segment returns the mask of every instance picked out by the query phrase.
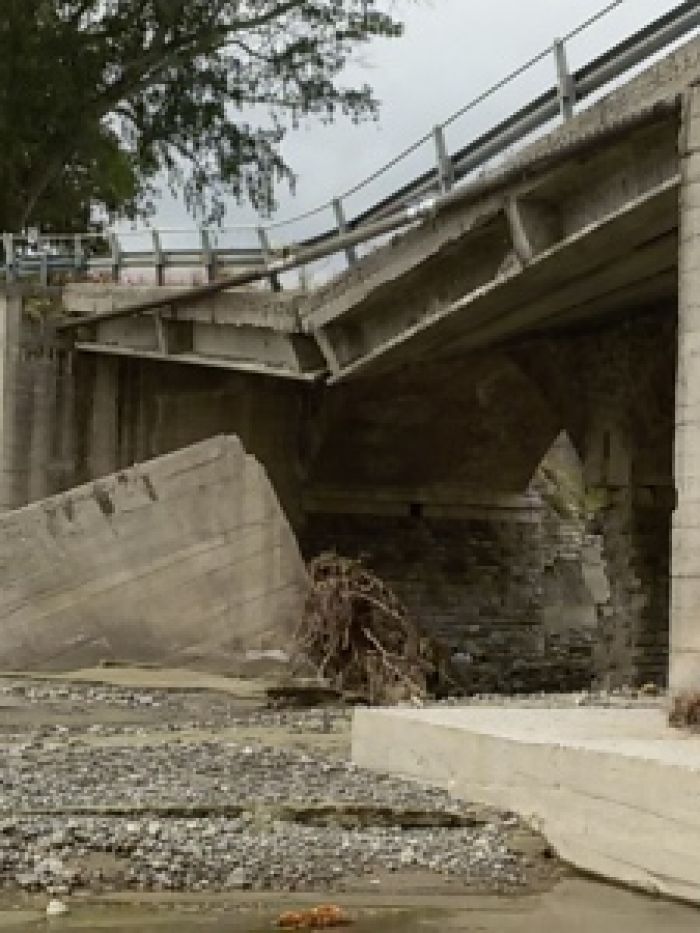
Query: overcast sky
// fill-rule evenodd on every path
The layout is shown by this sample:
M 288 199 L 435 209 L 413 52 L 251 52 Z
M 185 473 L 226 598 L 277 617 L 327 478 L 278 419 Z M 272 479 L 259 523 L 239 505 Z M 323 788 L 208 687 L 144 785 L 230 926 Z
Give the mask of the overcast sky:
M 403 39 L 381 40 L 362 51 L 360 59 L 352 64 L 351 72 L 374 87 L 382 105 L 380 122 L 356 126 L 342 121 L 330 127 L 311 122 L 288 134 L 282 152 L 299 176 L 295 197 L 280 189 L 280 208 L 273 220 L 282 220 L 319 204 L 356 183 L 474 97 L 606 5 L 605 0 L 396 0 L 397 9 L 407 28 Z M 567 51 L 573 70 L 610 46 L 677 5 L 677 0 L 625 0 L 620 7 L 571 43 Z M 453 150 L 553 83 L 554 65 L 549 59 L 450 128 L 447 140 Z M 427 167 L 432 154 L 427 146 L 423 151 L 367 191 L 351 199 L 347 209 L 351 215 Z M 194 225 L 182 206 L 165 199 L 155 223 L 178 227 Z M 292 239 L 329 226 L 329 216 L 280 231 L 279 240 Z M 232 203 L 224 222 L 229 225 L 255 223 L 257 217 L 249 208 Z

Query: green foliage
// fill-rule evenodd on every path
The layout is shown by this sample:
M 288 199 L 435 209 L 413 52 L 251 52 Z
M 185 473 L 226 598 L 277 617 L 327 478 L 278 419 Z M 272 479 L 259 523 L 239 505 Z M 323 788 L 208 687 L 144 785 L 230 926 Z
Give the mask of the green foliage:
M 287 127 L 310 115 L 329 121 L 341 114 L 356 120 L 376 115 L 376 102 L 369 86 L 345 87 L 341 73 L 351 54 L 374 36 L 397 37 L 402 28 L 389 11 L 393 0 L 0 0 L 0 229 L 17 230 L 35 222 L 49 228 L 84 228 L 94 207 L 131 214 L 150 210 L 155 177 L 166 171 L 172 185 L 182 190 L 191 213 L 214 220 L 221 218 L 224 197 L 249 198 L 257 208 L 273 208 L 277 181 L 293 178 L 278 149 Z

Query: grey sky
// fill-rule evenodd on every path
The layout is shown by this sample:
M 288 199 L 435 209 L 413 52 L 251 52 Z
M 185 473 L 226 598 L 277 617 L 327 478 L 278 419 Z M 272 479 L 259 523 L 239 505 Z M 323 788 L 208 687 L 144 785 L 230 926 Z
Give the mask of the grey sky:
M 282 151 L 299 176 L 295 197 L 280 189 L 280 208 L 273 220 L 281 220 L 313 207 L 359 181 L 480 92 L 606 5 L 604 0 L 396 0 L 397 9 L 407 28 L 403 39 L 379 42 L 364 50 L 350 71 L 373 85 L 382 103 L 381 122 L 355 126 L 343 121 L 327 128 L 311 121 L 289 134 Z M 568 55 L 574 69 L 638 28 L 678 5 L 677 0 L 627 0 L 616 10 L 569 46 Z M 449 146 L 454 149 L 553 82 L 553 64 L 548 60 L 453 126 L 448 133 Z M 352 198 L 348 208 L 352 214 L 429 165 L 430 147 L 425 149 L 361 195 Z M 189 226 L 193 223 L 182 206 L 165 200 L 155 223 L 170 226 Z M 329 226 L 330 216 L 280 231 L 279 240 L 292 239 Z M 232 203 L 224 222 L 229 225 L 256 223 L 256 214 L 249 208 Z

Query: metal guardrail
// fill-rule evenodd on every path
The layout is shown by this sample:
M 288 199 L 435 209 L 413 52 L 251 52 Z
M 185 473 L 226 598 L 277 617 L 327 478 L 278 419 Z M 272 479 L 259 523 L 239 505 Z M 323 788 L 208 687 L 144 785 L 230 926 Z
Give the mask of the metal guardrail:
M 366 227 L 368 240 L 376 236 L 377 224 L 438 193 L 442 195 L 518 141 L 551 123 L 558 116 L 565 121 L 572 117 L 576 105 L 700 26 L 700 0 L 688 0 L 573 73 L 568 70 L 566 44 L 625 2 L 616 0 L 467 104 L 360 183 L 314 209 L 288 219 L 257 227 L 243 226 L 224 229 L 256 232 L 259 248 L 222 248 L 215 244 L 216 231 L 203 228 L 198 231 L 198 248 L 163 249 L 163 235 L 195 231 L 141 230 L 137 234 L 151 237 L 150 250 L 126 250 L 117 232 L 69 235 L 37 234 L 34 238 L 3 233 L 0 272 L 8 283 L 23 277 L 34 277 L 46 285 L 52 273 L 103 276 L 118 282 L 124 270 L 153 268 L 157 285 L 164 282 L 166 268 L 202 268 L 209 283 L 215 281 L 221 269 L 267 269 L 273 289 L 281 288 L 276 269 L 289 250 L 302 251 L 338 241 L 338 252 L 343 252 L 349 266 L 356 262 L 357 235 Z M 553 87 L 485 133 L 450 155 L 445 142 L 445 129 L 457 119 L 551 55 L 557 72 Z M 435 166 L 352 218 L 346 218 L 344 200 L 366 187 L 432 140 L 434 146 Z M 333 225 L 320 234 L 283 247 L 272 247 L 270 232 L 326 212 L 332 212 Z M 345 245 L 351 233 L 352 245 Z

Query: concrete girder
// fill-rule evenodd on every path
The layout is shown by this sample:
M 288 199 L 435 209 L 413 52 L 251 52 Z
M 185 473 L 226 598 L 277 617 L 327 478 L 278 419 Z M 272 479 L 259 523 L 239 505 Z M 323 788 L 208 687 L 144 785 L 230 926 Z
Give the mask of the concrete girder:
M 225 293 L 199 305 L 160 309 L 148 314 L 104 321 L 91 326 L 90 337 L 79 337 L 75 345 L 80 352 L 132 357 L 165 362 L 174 362 L 313 382 L 326 368 L 322 355 L 313 339 L 299 332 L 294 299 L 286 302 L 278 298 L 273 301 L 264 292 L 243 293 Z M 75 286 L 67 290 L 64 305 L 70 313 L 100 310 L 131 301 L 133 288 L 112 289 L 105 294 L 97 294 L 92 286 Z
M 525 197 L 510 196 L 506 199 L 505 212 L 509 225 L 515 253 L 523 266 L 527 265 L 538 255 L 558 242 L 562 236 L 562 216 L 553 203 Z
M 655 293 L 659 277 L 669 286 L 666 274 L 676 267 L 677 177 L 675 176 L 602 220 L 592 224 L 536 257 L 526 266 L 498 279 L 494 278 L 459 301 L 438 306 L 416 323 L 402 329 L 348 362 L 331 383 L 372 370 L 386 369 L 435 353 L 452 355 L 525 333 L 556 320 L 566 324 L 568 312 L 572 312 L 576 319 L 609 310 L 618 303 L 628 307 L 627 288 L 634 294 L 640 281 L 655 279 Z M 617 292 L 617 301 L 609 300 Z

